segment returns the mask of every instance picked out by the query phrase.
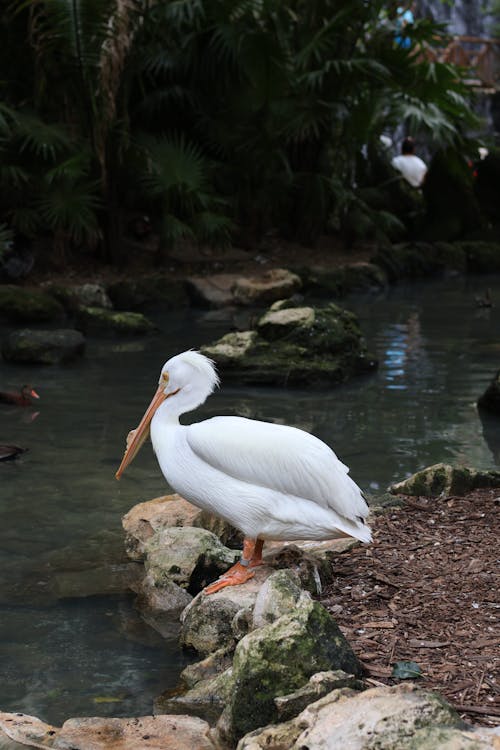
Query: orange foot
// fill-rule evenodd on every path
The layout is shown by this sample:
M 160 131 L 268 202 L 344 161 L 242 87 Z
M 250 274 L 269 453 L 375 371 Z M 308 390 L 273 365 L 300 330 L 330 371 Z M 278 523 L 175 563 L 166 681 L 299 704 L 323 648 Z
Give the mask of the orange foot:
M 228 586 L 233 586 L 242 584 L 254 577 L 255 573 L 249 569 L 249 566 L 245 566 L 238 562 L 233 566 L 222 576 L 215 582 L 204 589 L 204 594 L 212 594 Z

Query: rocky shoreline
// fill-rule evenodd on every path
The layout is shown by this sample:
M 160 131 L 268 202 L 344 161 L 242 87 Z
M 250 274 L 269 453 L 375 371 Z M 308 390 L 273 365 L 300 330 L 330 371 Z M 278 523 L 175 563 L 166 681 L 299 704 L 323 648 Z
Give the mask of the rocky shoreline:
M 4 736 L 30 747 L 84 750 L 145 750 L 149 748 L 195 748 L 215 750 L 274 750 L 331 747 L 390 750 L 453 748 L 479 750 L 498 747 L 500 728 L 469 726 L 443 698 L 405 680 L 391 686 L 372 683 L 332 616 L 315 597 L 332 578 L 335 561 L 360 545 L 354 539 L 317 543 L 270 544 L 263 563 L 252 580 L 243 586 L 226 588 L 208 597 L 201 589 L 238 557 L 239 534 L 174 494 L 136 505 L 123 517 L 127 555 L 144 569 L 135 586 L 137 602 L 145 620 L 162 633 L 175 612 L 180 618 L 180 642 L 203 657 L 183 671 L 181 690 L 157 697 L 153 716 L 130 719 L 70 719 L 59 729 L 22 714 L 0 714 L 0 729 Z M 462 494 L 481 486 L 500 487 L 500 472 L 484 472 L 438 464 L 391 488 L 396 505 L 404 496 Z M 374 514 L 385 513 L 384 504 L 371 508 Z
M 240 536 L 234 529 L 198 510 L 178 496 L 167 496 L 136 505 L 124 518 L 127 554 L 140 571 L 132 583 L 143 618 L 162 635 L 171 635 L 172 616 L 180 617 L 180 643 L 198 653 L 202 660 L 183 670 L 181 691 L 156 698 L 153 716 L 124 719 L 70 719 L 59 729 L 27 715 L 0 713 L 0 739 L 13 745 L 78 750 L 144 750 L 148 748 L 218 750 L 276 750 L 330 747 L 389 750 L 433 750 L 441 747 L 468 750 L 499 747 L 500 729 L 467 725 L 444 699 L 409 682 L 384 687 L 367 680 L 360 662 L 335 621 L 316 598 L 332 579 L 332 566 L 339 555 L 349 555 L 356 540 L 269 545 L 264 564 L 249 583 L 207 596 L 201 590 L 239 557 Z M 353 314 L 330 302 L 356 289 L 375 290 L 401 279 L 456 272 L 500 272 L 500 246 L 483 243 L 437 243 L 428 249 L 406 244 L 378 254 L 371 263 L 351 264 L 335 269 L 271 272 L 238 281 L 211 277 L 205 306 L 241 305 L 259 309 L 252 330 L 232 332 L 203 350 L 216 359 L 224 374 L 242 381 L 295 385 L 304 383 L 304 354 L 318 366 L 307 374 L 310 381 L 334 384 L 374 367 Z M 130 282 L 130 296 L 121 281 L 120 304 L 136 309 L 120 310 L 112 286 L 86 285 L 43 292 L 0 286 L 0 315 L 14 324 L 71 321 L 77 328 L 38 330 L 19 330 L 12 332 L 1 348 L 6 361 L 30 361 L 27 349 L 37 352 L 34 361 L 47 364 L 68 361 L 83 354 L 86 335 L 155 335 L 154 329 L 139 308 L 156 299 L 152 290 L 161 288 L 157 277 Z M 400 495 L 436 496 L 463 493 L 479 487 L 500 487 L 500 472 L 483 472 L 438 464 L 395 486 L 371 511 L 378 514 L 397 503 Z M 168 299 L 158 291 L 155 304 L 190 304 L 201 299 L 203 285 L 193 279 L 173 282 L 177 291 Z M 498 408 L 498 372 L 481 406 Z M 266 379 L 255 380 L 255 362 Z M 214 284 L 220 297 L 212 298 Z

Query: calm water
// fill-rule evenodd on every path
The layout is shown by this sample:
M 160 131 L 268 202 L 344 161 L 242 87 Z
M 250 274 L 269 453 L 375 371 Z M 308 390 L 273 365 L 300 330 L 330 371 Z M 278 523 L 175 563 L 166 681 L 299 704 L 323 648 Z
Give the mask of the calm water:
M 4 389 L 31 382 L 42 396 L 35 410 L 0 405 L 0 442 L 24 445 L 30 450 L 16 462 L 0 463 L 0 710 L 20 710 L 56 723 L 75 715 L 135 715 L 151 712 L 153 697 L 175 684 L 187 657 L 144 625 L 134 611 L 131 599 L 123 594 L 97 595 L 110 590 L 125 565 L 120 518 L 133 504 L 165 493 L 166 488 L 150 449 L 145 448 L 119 485 L 114 478 L 128 430 L 136 425 L 156 387 L 159 370 L 169 355 L 204 343 L 227 331 L 231 321 L 220 314 L 184 312 L 156 317 L 163 333 L 142 342 L 89 340 L 86 359 L 72 366 L 27 368 L 0 363 L 0 386 Z M 446 281 L 401 287 L 384 296 L 351 298 L 345 305 L 357 312 L 370 347 L 380 360 L 380 371 L 339 388 L 310 391 L 224 387 L 189 421 L 217 414 L 235 414 L 288 423 L 311 431 L 329 443 L 350 466 L 353 477 L 368 493 L 382 490 L 390 483 L 436 461 L 460 461 L 487 469 L 500 462 L 500 420 L 481 421 L 474 403 L 500 365 L 500 278 Z M 484 293 L 487 284 L 497 305 L 491 309 L 477 309 L 473 298 Z

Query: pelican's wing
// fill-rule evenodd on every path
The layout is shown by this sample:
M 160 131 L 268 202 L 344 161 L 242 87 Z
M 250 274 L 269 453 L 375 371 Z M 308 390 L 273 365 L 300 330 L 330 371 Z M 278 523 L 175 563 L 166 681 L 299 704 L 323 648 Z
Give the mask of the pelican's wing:
M 187 441 L 197 456 L 213 467 L 240 480 L 313 501 L 324 507 L 328 507 L 348 519 L 365 518 L 369 511 L 359 488 L 348 474 L 348 469 L 328 446 L 316 437 L 296 428 L 237 417 L 215 417 L 187 427 Z

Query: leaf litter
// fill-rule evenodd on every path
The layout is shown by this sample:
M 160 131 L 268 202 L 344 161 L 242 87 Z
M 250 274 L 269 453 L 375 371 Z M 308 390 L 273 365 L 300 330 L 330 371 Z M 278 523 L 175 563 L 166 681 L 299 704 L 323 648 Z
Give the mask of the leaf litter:
M 421 670 L 419 686 L 439 692 L 452 704 L 464 719 L 487 725 L 499 724 L 500 713 L 499 676 L 500 655 L 499 600 L 500 559 L 499 489 L 481 489 L 462 496 L 403 498 L 403 506 L 378 515 L 371 522 L 374 540 L 371 545 L 358 547 L 338 556 L 335 562 L 334 579 L 320 598 L 341 628 L 365 668 L 369 681 L 375 684 L 394 684 L 399 681 L 393 677 L 393 666 L 399 662 L 415 662 Z

